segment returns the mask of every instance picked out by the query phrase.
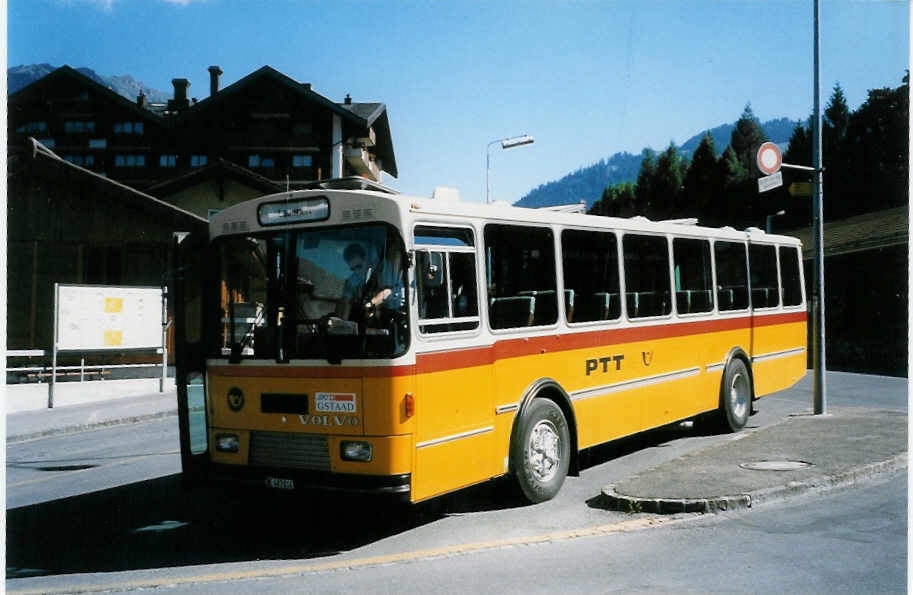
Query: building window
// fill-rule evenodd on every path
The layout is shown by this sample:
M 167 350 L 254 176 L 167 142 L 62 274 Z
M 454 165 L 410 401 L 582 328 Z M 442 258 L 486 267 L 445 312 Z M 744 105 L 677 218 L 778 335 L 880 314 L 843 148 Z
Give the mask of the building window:
M 310 167 L 312 166 L 312 155 L 293 155 L 293 167 L 297 168 Z
M 95 131 L 95 125 L 94 121 L 66 121 L 64 125 L 65 132 L 69 134 L 94 133 Z
M 88 145 L 90 149 L 103 149 L 107 148 L 107 139 L 90 139 Z
M 33 121 L 19 127 L 16 131 L 19 133 L 26 133 L 47 132 L 47 123 L 43 121 Z
M 90 167 L 94 166 L 94 155 L 67 155 L 63 157 L 67 161 L 76 165 L 86 167 Z
M 249 155 L 248 162 L 248 166 L 254 168 L 275 168 L 275 158 L 257 155 Z
M 191 167 L 201 167 L 207 164 L 207 155 L 191 155 L 190 162 Z
M 166 167 L 171 168 L 176 167 L 177 155 L 161 155 L 159 163 L 160 167 Z
M 119 122 L 114 124 L 114 134 L 143 134 L 144 130 L 144 126 L 142 122 Z
M 130 168 L 139 167 L 145 167 L 145 155 L 115 155 L 115 167 L 126 167 Z
M 37 143 L 38 142 L 47 148 L 53 148 L 55 147 L 55 143 L 54 139 L 53 139 L 47 138 L 49 139 L 37 139 Z

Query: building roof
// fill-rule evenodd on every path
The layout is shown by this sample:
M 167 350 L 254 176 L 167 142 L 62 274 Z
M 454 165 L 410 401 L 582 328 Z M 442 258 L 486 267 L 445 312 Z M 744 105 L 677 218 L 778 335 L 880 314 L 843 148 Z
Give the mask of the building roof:
M 314 91 L 310 83 L 300 83 L 269 66 L 266 65 L 191 106 L 179 116 L 179 120 L 190 119 L 235 96 L 248 88 L 265 80 L 275 81 L 301 95 L 303 99 L 318 104 L 358 129 L 366 130 L 374 125 L 378 143 L 377 153 L 383 164 L 383 170 L 396 178 L 398 174 L 385 104 L 381 103 L 336 103 Z
M 127 203 L 144 210 L 153 215 L 170 221 L 176 230 L 189 231 L 204 229 L 208 226 L 208 220 L 195 214 L 170 204 L 157 198 L 110 179 L 102 175 L 69 162 L 59 157 L 52 151 L 33 138 L 29 138 L 32 145 L 31 158 L 57 167 L 75 172 L 92 180 L 106 191 L 116 194 Z
M 76 80 L 114 102 L 143 116 L 164 123 L 171 123 L 178 126 L 203 114 L 212 107 L 230 99 L 248 88 L 265 80 L 275 81 L 298 94 L 305 100 L 316 104 L 337 115 L 351 126 L 359 130 L 366 130 L 373 126 L 377 139 L 376 153 L 384 170 L 395 178 L 398 174 L 386 107 L 383 103 L 336 103 L 314 91 L 309 83 L 300 83 L 267 65 L 260 68 L 203 100 L 191 104 L 177 116 L 167 113 L 167 107 L 161 104 L 148 104 L 141 106 L 93 80 L 69 66 L 63 66 L 10 95 L 8 102 L 14 103 L 37 89 L 37 85 L 45 85 L 65 77 Z
M 907 244 L 909 240 L 909 218 L 908 207 L 896 207 L 835 221 L 826 221 L 823 226 L 824 246 L 825 257 L 840 255 L 892 246 Z M 814 250 L 811 227 L 784 233 L 800 238 L 803 244 L 803 258 L 808 259 L 813 257 Z
M 96 81 L 68 65 L 64 65 L 9 95 L 7 104 L 13 104 L 32 93 L 38 88 L 66 78 L 75 80 L 93 90 L 111 101 L 140 115 L 163 121 L 165 120 L 161 114 L 141 106 L 134 101 L 129 100 L 118 93 L 102 85 Z
M 282 191 L 282 187 L 271 180 L 259 174 L 225 159 L 219 159 L 205 166 L 190 170 L 182 175 L 157 183 L 144 189 L 147 192 L 160 195 L 166 195 L 198 184 L 205 180 L 221 176 L 229 177 L 246 184 L 265 193 L 272 193 Z

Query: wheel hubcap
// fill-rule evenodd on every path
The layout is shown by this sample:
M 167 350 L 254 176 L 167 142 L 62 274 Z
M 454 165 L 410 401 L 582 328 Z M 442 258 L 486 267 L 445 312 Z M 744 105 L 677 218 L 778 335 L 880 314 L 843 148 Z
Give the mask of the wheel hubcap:
M 530 435 L 528 450 L 528 463 L 537 481 L 546 482 L 550 480 L 556 475 L 560 460 L 560 443 L 558 431 L 552 422 L 543 420 L 535 425 Z
M 732 412 L 736 418 L 741 419 L 746 416 L 749 404 L 749 391 L 747 379 L 742 373 L 738 373 L 733 376 L 730 388 L 730 400 Z

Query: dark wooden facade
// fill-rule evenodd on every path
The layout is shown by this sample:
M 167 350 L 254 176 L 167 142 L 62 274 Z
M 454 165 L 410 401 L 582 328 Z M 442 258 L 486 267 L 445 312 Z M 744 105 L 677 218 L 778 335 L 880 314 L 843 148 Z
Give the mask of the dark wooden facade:
M 90 172 L 38 150 L 34 155 L 22 155 L 8 182 L 8 237 L 7 254 L 8 296 L 7 345 L 10 350 L 35 349 L 50 350 L 53 338 L 54 283 L 65 283 L 144 286 L 159 286 L 169 263 L 174 231 L 206 230 L 207 221 L 154 198 Z

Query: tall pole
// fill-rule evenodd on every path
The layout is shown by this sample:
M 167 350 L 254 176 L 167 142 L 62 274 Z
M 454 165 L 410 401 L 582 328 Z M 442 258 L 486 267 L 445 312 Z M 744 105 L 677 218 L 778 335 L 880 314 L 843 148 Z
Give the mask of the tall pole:
M 826 389 L 825 310 L 823 232 L 822 120 L 820 100 L 821 93 L 820 76 L 820 0 L 814 0 L 814 111 L 813 156 L 814 175 L 812 208 L 813 212 L 814 275 L 812 305 L 813 313 L 812 328 L 813 334 L 814 414 L 826 414 Z

